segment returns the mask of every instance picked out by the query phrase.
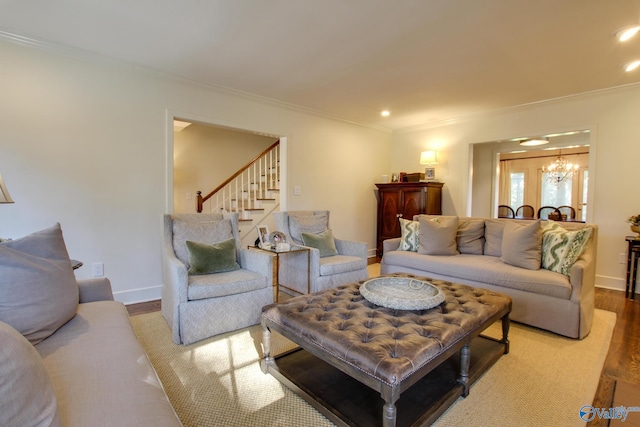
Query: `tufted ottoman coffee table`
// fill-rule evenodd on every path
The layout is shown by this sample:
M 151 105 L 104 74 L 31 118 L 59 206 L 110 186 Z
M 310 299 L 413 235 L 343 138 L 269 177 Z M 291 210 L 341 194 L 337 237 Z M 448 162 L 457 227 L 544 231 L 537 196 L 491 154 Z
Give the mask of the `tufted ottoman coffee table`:
M 337 425 L 366 426 L 410 426 L 431 424 L 460 396 L 468 395 L 470 385 L 504 354 L 508 353 L 508 334 L 511 299 L 506 295 L 449 282 L 420 278 L 430 281 L 445 293 L 446 300 L 432 309 L 411 311 L 390 309 L 372 304 L 359 294 L 359 282 L 265 306 L 262 314 L 264 358 L 261 363 L 263 372 L 271 374 L 307 401 Z M 270 353 L 271 329 L 301 346 L 275 358 Z M 501 318 L 502 322 L 502 337 L 498 339 L 479 335 L 482 331 Z

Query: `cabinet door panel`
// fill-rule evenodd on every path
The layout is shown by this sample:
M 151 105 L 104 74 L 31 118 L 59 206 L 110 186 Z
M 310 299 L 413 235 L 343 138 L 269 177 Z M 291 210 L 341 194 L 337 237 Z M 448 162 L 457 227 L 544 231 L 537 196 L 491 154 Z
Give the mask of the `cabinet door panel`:
M 386 191 L 382 192 L 382 198 L 381 202 L 382 208 L 380 212 L 381 214 L 380 235 L 389 238 L 400 236 L 400 231 L 398 215 L 402 213 L 402 191 L 397 190 L 395 191 Z
M 416 215 L 425 213 L 425 189 L 416 189 L 414 190 L 408 190 L 404 192 L 402 215 L 403 219 L 412 220 L 415 214 Z M 398 236 L 400 236 L 400 232 L 398 232 Z

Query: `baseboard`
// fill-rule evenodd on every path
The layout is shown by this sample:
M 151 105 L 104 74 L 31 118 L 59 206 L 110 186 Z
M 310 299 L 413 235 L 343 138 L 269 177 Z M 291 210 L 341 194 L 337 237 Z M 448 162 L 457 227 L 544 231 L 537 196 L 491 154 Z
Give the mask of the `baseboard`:
M 599 288 L 609 289 L 612 290 L 625 291 L 626 285 L 625 279 L 620 278 L 608 276 L 596 275 L 595 282 L 595 286 Z M 636 293 L 640 292 L 640 286 L 636 286 Z
M 151 287 L 131 290 L 116 292 L 114 292 L 114 299 L 125 304 L 125 305 L 157 300 L 161 299 L 162 286 Z

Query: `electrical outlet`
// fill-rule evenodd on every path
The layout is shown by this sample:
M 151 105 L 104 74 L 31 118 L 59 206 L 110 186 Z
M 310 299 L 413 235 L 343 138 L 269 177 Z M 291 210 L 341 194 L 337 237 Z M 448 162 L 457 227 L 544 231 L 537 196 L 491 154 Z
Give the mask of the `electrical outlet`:
M 294 186 L 293 190 L 294 196 L 301 196 L 301 193 L 302 191 L 300 186 Z
M 625 253 L 619 253 L 619 263 L 621 264 L 625 264 L 627 262 L 627 258 Z
M 191 192 L 187 192 L 185 196 L 186 198 L 186 200 L 192 200 L 192 196 L 193 197 Z
M 104 276 L 104 263 L 100 262 L 98 262 L 92 264 L 92 276 L 95 277 L 100 277 Z

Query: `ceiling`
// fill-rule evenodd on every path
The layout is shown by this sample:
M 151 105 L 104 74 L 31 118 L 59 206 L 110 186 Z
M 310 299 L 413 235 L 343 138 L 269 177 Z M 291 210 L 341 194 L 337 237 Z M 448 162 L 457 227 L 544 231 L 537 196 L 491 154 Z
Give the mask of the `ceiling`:
M 358 123 L 390 129 L 399 129 L 581 93 L 640 82 L 640 69 L 627 74 L 621 66 L 640 57 L 640 35 L 622 45 L 615 38 L 616 30 L 640 22 L 640 0 L 232 0 L 0 0 L 0 38 L 95 53 L 199 82 L 246 93 Z M 383 109 L 391 110 L 389 118 L 380 117 Z

